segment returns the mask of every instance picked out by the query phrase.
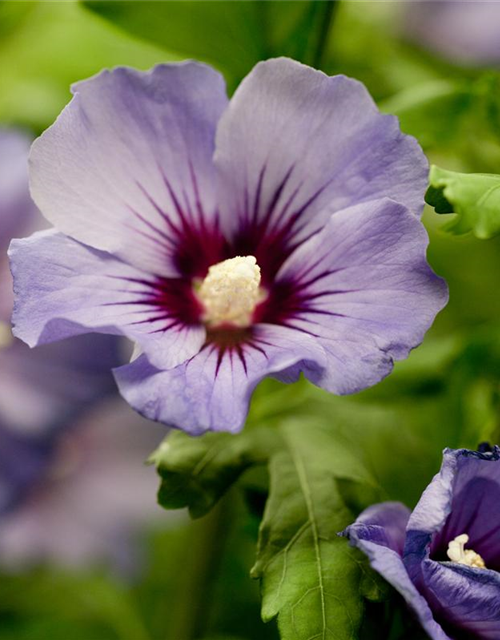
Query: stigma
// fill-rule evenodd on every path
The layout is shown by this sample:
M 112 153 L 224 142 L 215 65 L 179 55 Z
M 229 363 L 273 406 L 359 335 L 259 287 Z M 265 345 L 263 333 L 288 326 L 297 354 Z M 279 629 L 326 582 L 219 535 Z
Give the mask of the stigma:
M 197 291 L 197 295 L 205 310 L 204 321 L 211 326 L 230 324 L 241 328 L 249 326 L 252 322 L 253 313 L 257 305 L 263 298 L 260 286 L 261 278 L 261 271 L 254 256 L 238 256 L 210 266 L 206 277 Z
M 474 551 L 470 549 L 465 550 L 465 546 L 469 541 L 469 536 L 464 533 L 453 539 L 448 545 L 447 556 L 453 562 L 472 567 L 481 568 L 485 568 L 485 564 L 484 561 L 480 555 Z

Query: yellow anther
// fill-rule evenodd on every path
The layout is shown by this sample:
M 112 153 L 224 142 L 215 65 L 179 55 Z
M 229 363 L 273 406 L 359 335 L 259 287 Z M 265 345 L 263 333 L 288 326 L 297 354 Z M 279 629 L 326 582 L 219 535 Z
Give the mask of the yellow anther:
M 221 262 L 211 266 L 197 293 L 198 297 L 204 306 L 205 312 L 204 320 L 211 326 L 215 326 L 227 323 L 240 327 L 246 327 L 251 324 L 253 313 L 257 305 L 262 298 L 260 287 L 261 277 L 260 269 L 254 256 L 239 256 Z
M 449 559 L 454 562 L 472 567 L 481 568 L 485 568 L 485 563 L 481 556 L 473 550 L 464 548 L 469 541 L 469 536 L 466 534 L 461 534 L 449 542 L 447 553 Z

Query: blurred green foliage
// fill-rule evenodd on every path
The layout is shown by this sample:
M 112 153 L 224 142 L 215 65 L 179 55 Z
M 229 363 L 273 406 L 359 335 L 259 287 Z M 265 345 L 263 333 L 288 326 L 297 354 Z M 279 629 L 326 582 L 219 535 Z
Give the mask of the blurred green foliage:
M 128 64 L 145 69 L 159 62 L 175 60 L 179 57 L 144 43 L 140 43 L 85 11 L 78 3 L 71 0 L 63 2 L 39 1 L 18 2 L 2 0 L 0 4 L 0 122 L 25 126 L 38 133 L 51 123 L 70 98 L 69 87 L 74 82 L 99 72 L 102 68 Z
M 83 0 L 87 8 L 134 35 L 181 54 L 211 63 L 224 73 L 230 89 L 234 89 L 237 84 L 259 60 L 278 55 L 286 55 L 317 66 L 320 61 L 325 37 L 336 4 L 328 1 L 252 0 L 229 2 L 222 0 L 201 0 L 197 2 L 174 0 L 167 4 L 155 1 L 127 2 L 103 0 Z

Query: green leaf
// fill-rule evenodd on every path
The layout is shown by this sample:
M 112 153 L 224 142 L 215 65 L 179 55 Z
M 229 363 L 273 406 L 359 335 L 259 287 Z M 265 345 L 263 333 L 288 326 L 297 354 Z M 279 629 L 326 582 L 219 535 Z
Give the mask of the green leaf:
M 431 169 L 430 176 L 430 186 L 426 195 L 426 202 L 435 208 L 437 213 L 455 213 L 454 219 L 445 227 L 451 232 L 457 234 L 464 234 L 472 231 L 477 238 L 488 239 L 500 233 L 500 175 L 488 174 L 468 174 L 455 172 L 442 169 L 434 165 Z
M 427 203 L 434 207 L 436 213 L 441 214 L 447 214 L 454 213 L 454 208 L 452 204 L 448 201 L 444 195 L 444 187 L 435 187 L 432 185 L 430 185 L 427 190 L 425 197 Z
M 236 436 L 225 433 L 210 433 L 198 438 L 191 437 L 181 432 L 173 432 L 160 446 L 149 460 L 156 465 L 161 481 L 158 497 L 159 502 L 165 509 L 189 508 L 190 515 L 194 518 L 201 517 L 210 511 L 217 502 L 246 469 L 253 465 L 265 463 L 269 454 L 276 445 L 279 437 L 276 431 L 264 429 L 253 429 Z
M 362 462 L 363 457 L 353 444 L 336 430 L 331 420 L 304 417 L 286 421 L 272 427 L 261 428 L 253 427 L 238 435 L 212 433 L 199 438 L 192 438 L 179 432 L 172 433 L 152 457 L 162 478 L 158 501 L 166 508 L 188 507 L 193 518 L 206 514 L 243 472 L 253 466 L 269 462 L 271 481 L 270 492 L 260 533 L 258 557 L 252 574 L 262 580 L 263 601 L 262 616 L 266 622 L 277 615 L 283 640 L 307 640 L 311 638 L 329 638 L 335 629 L 336 638 L 352 638 L 361 621 L 365 597 L 374 599 L 380 597 L 380 588 L 374 573 L 367 569 L 365 559 L 336 535 L 356 517 L 347 504 L 355 503 L 357 509 L 378 498 L 378 485 Z
M 338 484 L 338 477 L 372 485 L 371 476 L 361 464 L 358 457 L 336 438 L 334 431 L 299 422 L 289 422 L 280 429 L 285 447 L 272 456 L 270 464 L 270 493 L 261 528 L 257 559 L 251 575 L 262 580 L 263 607 L 262 611 L 263 619 L 267 621 L 277 616 L 282 640 L 353 639 L 362 620 L 364 595 L 375 599 L 380 594 L 372 573 L 365 570 L 365 565 L 359 554 L 336 535 L 355 519 L 344 503 Z

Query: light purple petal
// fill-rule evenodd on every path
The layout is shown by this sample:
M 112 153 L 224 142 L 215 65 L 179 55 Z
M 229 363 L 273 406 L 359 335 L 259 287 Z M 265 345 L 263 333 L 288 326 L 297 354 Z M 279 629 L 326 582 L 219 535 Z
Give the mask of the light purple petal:
M 425 595 L 431 605 L 435 615 L 448 630 L 451 637 L 470 638 L 477 640 L 498 640 L 500 636 L 500 574 L 495 571 L 474 568 L 452 563 L 443 563 L 425 559 L 423 563 L 423 576 L 425 587 Z
M 227 103 L 223 78 L 217 72 L 202 64 L 188 62 L 180 64 L 160 65 L 147 72 L 122 67 L 102 73 L 73 87 L 74 97 L 55 123 L 34 143 L 30 161 L 32 194 L 42 213 L 61 231 L 93 247 L 124 257 L 139 267 L 170 276 L 177 274 L 177 267 L 171 260 L 177 235 L 182 235 L 184 223 L 194 226 L 214 219 L 216 205 L 214 187 L 215 176 L 212 160 L 216 124 Z
M 157 308 L 149 301 L 151 276 L 109 254 L 85 246 L 53 230 L 36 233 L 30 238 L 13 242 L 11 246 L 11 261 L 17 299 L 13 315 L 14 333 L 31 346 L 51 342 L 95 330 L 103 333 L 122 334 L 137 342 L 158 367 L 172 367 L 191 357 L 200 349 L 205 339 L 205 328 L 200 325 L 189 326 L 181 324 L 168 328 L 174 321 L 167 317 L 168 312 Z
M 377 512 L 374 514 L 374 523 L 370 522 L 372 518 L 370 513 L 365 512 L 354 524 L 348 527 L 344 533 L 349 539 L 352 545 L 364 552 L 368 557 L 371 565 L 375 571 L 385 578 L 403 597 L 409 606 L 417 616 L 422 626 L 433 640 L 450 640 L 440 625 L 436 622 L 425 598 L 420 595 L 409 576 L 399 553 L 390 547 L 390 543 L 382 526 L 375 523 L 380 520 L 381 513 Z M 399 518 L 403 518 L 402 504 L 399 513 Z M 378 505 L 383 510 L 386 505 Z
M 146 417 L 197 435 L 209 430 L 237 432 L 244 426 L 251 395 L 256 385 L 265 377 L 293 369 L 295 378 L 298 373 L 297 363 L 301 363 L 301 368 L 320 367 L 324 364 L 324 352 L 315 340 L 304 334 L 286 328 L 262 324 L 254 327 L 252 336 L 247 343 L 230 350 L 209 344 L 197 355 L 183 364 L 167 371 L 160 371 L 151 366 L 145 357 L 141 357 L 132 363 L 114 371 L 121 394 L 134 408 Z
M 437 313 L 447 303 L 447 289 L 445 283 L 433 273 L 426 261 L 427 234 L 418 219 L 403 206 L 390 200 L 384 199 L 358 205 L 333 214 L 324 229 L 299 248 L 283 266 L 277 277 L 278 282 L 299 283 L 297 295 L 301 309 L 288 324 L 316 337 L 328 353 L 328 368 L 318 377 L 309 378 L 316 384 L 338 394 L 352 393 L 377 382 L 390 372 L 393 360 L 406 357 L 409 351 L 420 343 Z
M 282 58 L 259 63 L 241 83 L 220 121 L 217 132 L 215 163 L 218 169 L 222 224 L 230 237 L 248 234 L 255 228 L 264 228 L 267 236 L 272 235 L 288 246 L 302 240 L 323 226 L 333 211 L 361 202 L 385 196 L 401 202 L 418 216 L 422 211 L 428 171 L 427 162 L 416 140 L 401 134 L 396 117 L 380 114 L 364 86 L 357 81 L 341 76 L 330 77 L 290 59 Z

